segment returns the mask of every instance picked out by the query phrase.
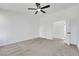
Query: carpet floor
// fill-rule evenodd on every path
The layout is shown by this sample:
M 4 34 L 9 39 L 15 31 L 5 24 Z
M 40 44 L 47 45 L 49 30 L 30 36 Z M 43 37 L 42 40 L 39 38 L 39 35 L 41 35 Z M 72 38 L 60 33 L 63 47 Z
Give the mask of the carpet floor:
M 35 38 L 37 39 L 28 40 L 20 42 L 19 42 L 12 44 L 4 46 L 1 46 L 0 49 L 0 56 L 79 56 L 79 52 L 76 46 L 71 45 L 71 46 L 66 45 L 64 42 L 64 40 L 58 39 L 49 40 L 42 38 Z

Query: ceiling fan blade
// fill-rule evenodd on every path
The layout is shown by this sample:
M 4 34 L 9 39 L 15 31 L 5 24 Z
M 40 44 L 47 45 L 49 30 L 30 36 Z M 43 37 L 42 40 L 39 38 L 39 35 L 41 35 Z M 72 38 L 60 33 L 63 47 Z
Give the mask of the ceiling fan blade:
M 45 11 L 41 10 L 40 9 L 41 12 L 46 13 Z
M 39 12 L 37 11 L 34 13 L 37 14 Z
M 37 8 L 39 8 L 40 4 L 41 3 L 36 3 Z
M 38 10 L 35 8 L 28 8 L 28 10 Z
M 46 5 L 46 6 L 40 8 L 43 9 L 50 7 L 50 5 Z

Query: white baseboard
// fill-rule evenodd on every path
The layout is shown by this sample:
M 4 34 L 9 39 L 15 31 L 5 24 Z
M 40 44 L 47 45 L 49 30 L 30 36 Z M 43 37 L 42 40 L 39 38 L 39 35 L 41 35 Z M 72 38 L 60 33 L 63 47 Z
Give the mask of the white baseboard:
M 44 38 L 52 40 L 54 38 L 51 37 L 41 36 L 39 37 Z
M 27 40 L 30 40 L 38 38 L 44 38 L 52 40 L 52 38 L 48 37 L 46 37 L 42 36 L 44 37 L 34 36 L 32 37 L 30 37 L 20 40 L 8 42 L 3 42 L 5 43 L 0 44 L 0 46 L 3 46 L 15 43 Z
M 26 40 L 31 40 L 37 38 L 37 36 L 33 36 L 35 37 L 30 37 L 20 40 L 15 41 L 7 42 L 0 44 L 0 46 L 3 46 L 15 43 L 20 42 Z

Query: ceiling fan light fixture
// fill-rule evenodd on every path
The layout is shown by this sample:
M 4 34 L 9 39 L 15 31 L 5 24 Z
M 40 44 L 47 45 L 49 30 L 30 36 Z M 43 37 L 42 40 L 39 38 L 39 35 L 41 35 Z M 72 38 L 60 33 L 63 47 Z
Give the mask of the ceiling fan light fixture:
M 46 13 L 46 12 L 42 10 L 50 7 L 50 5 L 47 5 L 42 7 L 41 8 L 40 3 L 35 3 L 37 8 L 28 8 L 28 10 L 36 10 L 35 14 L 37 14 L 40 10 L 42 13 Z
M 37 11 L 40 11 L 42 9 L 37 9 Z

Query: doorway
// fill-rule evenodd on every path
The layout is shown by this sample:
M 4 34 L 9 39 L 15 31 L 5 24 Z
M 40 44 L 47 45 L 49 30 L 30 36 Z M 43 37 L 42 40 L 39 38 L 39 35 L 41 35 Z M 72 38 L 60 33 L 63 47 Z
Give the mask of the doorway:
M 53 24 L 53 38 L 64 39 L 66 39 L 66 21 L 62 20 L 64 21 L 55 21 Z

